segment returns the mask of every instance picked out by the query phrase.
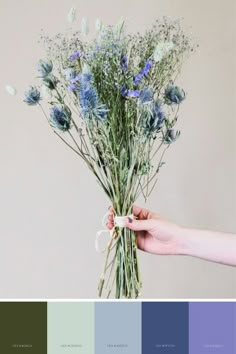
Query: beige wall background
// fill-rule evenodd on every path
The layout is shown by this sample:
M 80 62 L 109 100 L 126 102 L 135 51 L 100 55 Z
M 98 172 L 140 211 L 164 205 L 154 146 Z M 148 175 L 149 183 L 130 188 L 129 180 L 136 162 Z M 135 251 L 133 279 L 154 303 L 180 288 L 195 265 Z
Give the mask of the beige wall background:
M 166 166 L 162 168 L 158 185 L 146 206 L 183 225 L 236 233 L 236 186 L 235 160 L 236 156 L 235 63 L 235 12 L 233 0 L 121 0 L 80 1 L 51 0 L 0 0 L 0 41 L 1 45 L 0 66 L 1 75 L 0 96 L 1 123 L 0 132 L 0 298 L 97 298 L 97 283 L 104 259 L 94 251 L 94 239 L 96 231 L 101 228 L 100 221 L 109 204 L 93 177 L 83 164 L 53 135 L 38 108 L 30 108 L 21 102 L 21 95 L 36 73 L 35 66 L 39 58 L 43 57 L 43 52 L 37 42 L 42 28 L 51 35 L 64 30 L 68 27 L 66 16 L 71 6 L 77 6 L 78 20 L 87 15 L 92 32 L 95 20 L 98 16 L 106 23 L 113 24 L 122 16 L 127 19 L 127 27 L 131 30 L 143 30 L 159 16 L 183 17 L 186 27 L 190 29 L 200 46 L 196 54 L 188 60 L 179 81 L 189 95 L 181 108 L 179 128 L 183 131 L 180 140 L 168 151 Z M 236 298 L 236 269 L 192 258 L 182 257 L 156 256 L 140 253 L 140 264 L 143 281 L 142 298 Z M 5 84 L 12 84 L 18 88 L 19 96 L 13 97 L 5 92 Z M 144 205 L 143 199 L 138 203 Z

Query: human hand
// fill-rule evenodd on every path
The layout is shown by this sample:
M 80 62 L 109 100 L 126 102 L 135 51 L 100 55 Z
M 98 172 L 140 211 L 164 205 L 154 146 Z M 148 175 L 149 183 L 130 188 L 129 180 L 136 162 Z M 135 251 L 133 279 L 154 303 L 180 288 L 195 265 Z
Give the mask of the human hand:
M 184 243 L 182 239 L 183 228 L 178 225 L 168 221 L 163 218 L 159 215 L 148 210 L 137 206 L 133 206 L 133 211 L 134 219 L 126 218 L 126 227 L 130 229 L 135 231 L 137 236 L 137 242 L 139 249 L 140 249 L 146 252 L 162 255 L 171 255 L 184 254 Z M 111 230 L 114 226 L 114 210 L 111 206 L 109 209 L 111 214 L 108 216 L 108 220 L 107 227 Z

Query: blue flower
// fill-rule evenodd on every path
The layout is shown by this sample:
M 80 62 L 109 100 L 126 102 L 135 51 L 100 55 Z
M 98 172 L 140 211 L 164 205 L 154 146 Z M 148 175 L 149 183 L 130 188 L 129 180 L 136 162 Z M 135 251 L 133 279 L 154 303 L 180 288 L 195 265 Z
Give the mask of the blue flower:
M 79 91 L 79 96 L 81 111 L 84 118 L 89 118 L 92 116 L 94 116 L 100 120 L 104 120 L 107 118 L 107 114 L 108 110 L 106 106 L 106 105 L 100 103 L 99 100 L 96 89 L 92 86 L 87 84 L 85 85 L 81 84 Z
M 70 68 L 68 68 L 64 70 L 64 75 L 65 73 L 66 80 L 71 81 L 79 78 L 78 77 L 78 76 L 75 70 L 76 69 Z
M 147 76 L 152 66 L 152 61 L 150 60 L 148 60 L 145 64 L 143 69 L 134 77 L 134 83 L 135 85 L 139 84 L 139 82 L 144 78 L 142 77 Z
M 125 97 L 131 97 L 136 98 L 134 97 L 139 97 L 141 91 L 139 90 L 130 90 L 128 89 L 124 86 L 122 86 L 120 90 L 122 96 Z
M 145 65 L 142 71 L 143 75 L 147 75 L 149 72 L 152 66 L 152 62 L 153 61 L 149 60 L 145 63 Z
M 133 98 L 138 97 L 139 97 L 140 93 L 140 91 L 138 90 L 128 90 L 127 95 L 129 97 L 135 97 Z
M 177 139 L 180 135 L 180 131 L 175 131 L 175 130 L 171 128 L 172 129 L 168 129 L 164 138 L 164 142 L 168 144 L 170 144 L 176 141 Z
M 142 90 L 141 91 L 139 97 L 139 101 L 141 104 L 145 104 L 151 102 L 153 99 L 154 94 L 153 93 L 152 89 L 147 88 Z
M 40 75 L 40 77 L 44 78 L 48 76 L 52 71 L 53 67 L 53 65 L 51 61 L 48 61 L 40 60 L 38 64 L 38 71 Z
M 69 58 L 69 61 L 74 61 L 81 57 L 81 52 L 79 51 L 77 51 L 73 53 L 69 56 L 68 60 Z
M 82 86 L 87 86 L 85 85 L 91 84 L 91 82 L 93 78 L 91 72 L 88 71 L 78 75 L 78 79 L 80 80 Z
M 147 120 L 145 117 L 144 128 L 145 130 L 148 135 L 157 133 L 161 128 L 165 119 L 165 115 L 161 108 L 160 102 L 156 101 L 154 103 L 150 105 L 148 112 L 148 115 Z
M 123 72 L 126 72 L 128 69 L 128 59 L 126 55 L 123 55 L 121 58 L 121 67 Z
M 71 114 L 70 110 L 66 107 L 61 106 L 57 105 L 55 105 L 51 108 L 50 113 L 50 122 L 53 127 L 58 129 L 64 132 L 69 130 L 71 126 Z
M 177 86 L 175 86 L 171 85 L 167 87 L 164 94 L 165 102 L 170 105 L 173 104 L 179 104 L 184 100 L 186 95 L 183 89 L 181 89 Z
M 73 91 L 77 90 L 78 88 L 78 86 L 76 84 L 72 83 L 69 85 L 68 86 L 68 90 Z
M 34 105 L 38 104 L 41 99 L 40 92 L 36 87 L 30 86 L 25 92 L 25 97 L 24 102 L 25 102 L 29 105 Z

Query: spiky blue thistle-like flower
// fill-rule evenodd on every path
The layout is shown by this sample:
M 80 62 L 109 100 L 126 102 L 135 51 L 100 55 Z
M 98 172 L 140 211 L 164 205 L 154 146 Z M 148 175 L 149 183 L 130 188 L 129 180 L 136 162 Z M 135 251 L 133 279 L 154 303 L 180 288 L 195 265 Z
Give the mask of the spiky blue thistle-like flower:
M 58 82 L 58 78 L 57 80 L 53 75 L 49 75 L 51 76 L 48 76 L 44 78 L 43 79 L 43 84 L 51 90 L 54 90 L 55 89 Z
M 82 73 L 79 75 L 79 79 L 80 83 L 78 91 L 79 101 L 82 115 L 84 118 L 88 118 L 95 117 L 99 120 L 105 120 L 107 117 L 108 110 L 106 105 L 100 102 L 96 88 L 93 81 L 93 76 L 88 66 L 84 66 Z
M 141 90 L 139 97 L 139 103 L 144 104 L 150 103 L 153 99 L 154 94 L 153 93 L 152 89 L 148 88 Z
M 29 86 L 29 87 L 25 92 L 25 97 L 24 102 L 31 106 L 38 104 L 41 99 L 40 91 L 35 87 L 33 86 Z
M 83 73 L 78 75 L 78 78 L 82 86 L 90 85 L 92 81 L 93 77 L 91 72 L 87 71 L 89 72 L 83 72 Z
M 165 102 L 169 105 L 174 104 L 179 104 L 184 100 L 186 95 L 185 94 L 184 90 L 180 88 L 177 86 L 169 85 L 166 89 L 164 95 Z
M 64 70 L 64 73 L 66 80 L 71 81 L 75 79 L 76 78 L 78 78 L 78 75 L 75 69 L 73 68 L 68 68 Z
M 146 76 L 147 76 L 151 68 L 153 63 L 151 62 L 153 61 L 149 59 L 145 64 L 143 68 L 134 78 L 134 84 L 137 85 L 138 85 L 145 75 Z
M 144 127 L 145 130 L 148 135 L 154 134 L 158 132 L 161 128 L 165 119 L 165 115 L 159 102 L 158 101 L 154 101 L 148 108 L 148 114 L 149 115 L 145 116 Z
M 53 127 L 64 132 L 69 130 L 71 126 L 71 113 L 68 107 L 66 107 L 59 105 L 55 105 L 51 108 L 50 113 L 50 122 Z
M 177 140 L 180 135 L 180 131 L 178 129 L 177 131 L 172 128 L 170 129 L 168 129 L 166 133 L 164 138 L 164 142 L 168 144 L 171 144 Z
M 45 61 L 47 60 L 40 60 L 38 64 L 38 70 L 40 77 L 44 78 L 46 77 L 52 72 L 53 66 L 52 62 L 49 60 Z
M 81 85 L 79 91 L 79 98 L 81 110 L 82 114 L 84 118 L 89 118 L 92 116 L 94 116 L 100 120 L 102 120 L 106 119 L 108 110 L 106 106 L 106 105 L 100 103 L 99 100 L 96 89 L 93 87 L 89 85 Z

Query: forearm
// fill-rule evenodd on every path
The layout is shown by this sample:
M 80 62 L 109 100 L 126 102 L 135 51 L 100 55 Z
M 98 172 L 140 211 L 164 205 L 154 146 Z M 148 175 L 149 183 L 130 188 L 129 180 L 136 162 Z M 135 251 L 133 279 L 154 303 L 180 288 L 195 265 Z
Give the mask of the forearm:
M 214 262 L 220 263 L 228 265 L 236 266 L 236 235 L 227 233 L 216 232 L 205 230 L 200 230 L 194 229 L 184 228 L 181 236 L 181 240 L 180 253 Z

